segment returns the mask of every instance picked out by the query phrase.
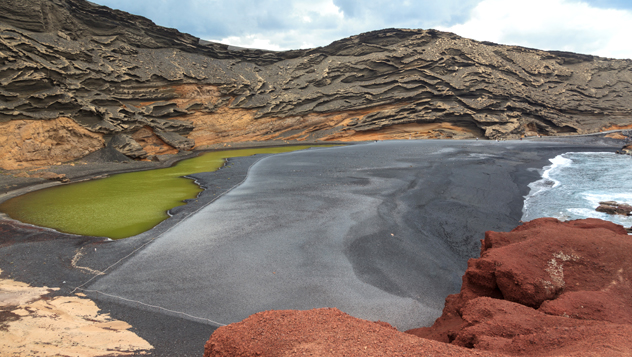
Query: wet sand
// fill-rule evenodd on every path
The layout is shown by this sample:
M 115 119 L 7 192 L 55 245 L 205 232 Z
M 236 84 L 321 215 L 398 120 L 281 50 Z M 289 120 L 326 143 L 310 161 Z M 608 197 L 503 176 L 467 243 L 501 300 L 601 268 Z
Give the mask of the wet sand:
M 357 317 L 387 321 L 402 329 L 430 324 L 440 313 L 445 295 L 458 291 L 467 259 L 478 255 L 479 241 L 486 230 L 508 230 L 520 223 L 523 196 L 528 193 L 527 184 L 539 178 L 538 170 L 548 164 L 548 159 L 567 151 L 614 151 L 620 148 L 619 142 L 594 138 L 566 138 L 551 140 L 498 142 L 484 141 L 399 141 L 372 143 L 339 148 L 322 148 L 264 158 L 254 157 L 231 160 L 228 167 L 213 173 L 193 175 L 207 189 L 200 197 L 173 211 L 174 217 L 138 236 L 114 242 L 100 238 L 71 236 L 0 220 L 0 267 L 4 272 L 2 276 L 40 286 L 60 287 L 56 295 L 84 292 L 103 310 L 133 326 L 132 330 L 155 347 L 153 355 L 201 355 L 205 341 L 219 323 L 231 323 L 259 310 L 334 306 Z M 240 185 L 250 167 L 247 181 Z

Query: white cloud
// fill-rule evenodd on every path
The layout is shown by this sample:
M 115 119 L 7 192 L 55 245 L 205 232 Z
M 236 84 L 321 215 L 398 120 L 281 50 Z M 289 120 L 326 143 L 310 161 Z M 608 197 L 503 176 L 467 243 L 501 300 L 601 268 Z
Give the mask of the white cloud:
M 314 12 L 324 16 L 328 15 L 332 15 L 338 17 L 342 19 L 342 13 L 339 7 L 334 4 L 333 0 L 315 0 L 307 2 L 294 2 L 293 5 L 294 11 L 299 13 L 304 12 Z
M 234 46 L 255 49 L 263 49 L 277 51 L 281 51 L 291 49 L 302 49 L 313 48 L 319 46 L 319 42 L 318 34 L 311 33 L 308 31 L 304 32 L 293 30 L 280 32 L 262 34 L 262 33 L 239 36 L 230 36 L 222 38 L 209 39 L 209 41 L 217 42 Z M 286 44 L 282 47 L 280 44 Z M 289 47 L 287 44 L 291 44 Z
M 456 33 L 461 36 L 483 41 L 490 41 L 502 44 L 511 44 L 541 49 L 569 51 L 616 58 L 632 58 L 632 42 L 626 39 L 632 32 L 632 12 L 625 10 L 605 9 L 593 7 L 584 2 L 565 0 L 533 0 L 529 1 L 483 0 L 471 11 L 469 19 L 465 22 L 447 27 L 439 27 L 439 29 Z
M 226 41 L 231 44 L 244 46 L 250 45 L 274 49 L 292 49 L 325 46 L 334 41 L 364 32 L 392 27 L 401 28 L 431 28 L 441 24 L 447 25 L 465 19 L 470 11 L 480 0 L 408 0 L 399 2 L 390 0 L 208 0 L 92 0 L 98 3 L 147 17 L 160 25 L 175 28 L 206 40 L 215 41 Z
M 230 36 L 213 42 L 217 42 L 234 46 L 255 49 L 263 49 L 275 51 L 279 51 L 282 50 L 280 46 L 276 44 L 271 42 L 272 40 L 259 34 L 252 35 L 248 35 L 240 37 L 236 36 Z

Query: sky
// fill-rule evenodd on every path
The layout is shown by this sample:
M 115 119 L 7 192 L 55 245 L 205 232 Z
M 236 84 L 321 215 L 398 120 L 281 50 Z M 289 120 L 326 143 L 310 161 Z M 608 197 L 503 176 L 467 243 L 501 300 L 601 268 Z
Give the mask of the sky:
M 95 3 L 146 17 L 162 26 L 174 28 L 202 39 L 243 47 L 277 50 L 299 49 L 325 46 L 334 41 L 365 32 L 387 28 L 435 29 L 452 32 L 470 39 L 548 50 L 568 51 L 614 58 L 632 58 L 632 0 L 365 0 L 90 0 Z

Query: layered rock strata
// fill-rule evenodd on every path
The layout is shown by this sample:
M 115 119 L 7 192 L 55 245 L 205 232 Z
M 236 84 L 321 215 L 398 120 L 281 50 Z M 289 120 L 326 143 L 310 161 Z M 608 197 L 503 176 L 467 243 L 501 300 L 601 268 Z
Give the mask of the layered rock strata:
M 448 297 L 441 317 L 431 326 L 401 333 L 385 324 L 359 320 L 332 309 L 303 311 L 273 311 L 256 314 L 241 322 L 217 329 L 206 344 L 205 356 L 246 356 L 337 355 L 377 356 L 394 355 L 451 355 L 456 356 L 495 355 L 544 356 L 627 356 L 632 354 L 632 265 L 628 255 L 632 248 L 632 240 L 623 227 L 596 219 L 563 222 L 550 218 L 542 218 L 524 224 L 507 233 L 487 232 L 482 244 L 481 258 L 469 260 L 460 293 Z M 412 334 L 422 338 L 411 340 Z
M 381 30 L 350 37 L 320 48 L 280 52 L 244 49 L 205 41 L 155 24 L 147 19 L 80 0 L 7 0 L 0 3 L 0 131 L 6 132 L 13 121 L 40 122 L 67 118 L 106 141 L 122 133 L 133 158 L 155 155 L 143 147 L 146 156 L 131 142 L 138 131 L 149 129 L 153 133 L 149 141 L 162 144 L 162 151 L 212 147 L 221 143 L 278 140 L 336 141 L 421 138 L 516 138 L 526 135 L 567 135 L 630 127 L 632 123 L 632 61 L 484 43 L 433 30 Z M 47 157 L 48 164 L 82 156 L 83 150 L 61 157 L 54 152 L 27 154 L 32 141 L 16 141 L 19 153 L 3 148 L 1 152 L 12 164 L 1 167 L 41 165 L 40 157 Z M 36 146 L 56 141 L 54 132 L 36 142 Z M 88 152 L 102 148 L 106 142 L 91 142 Z

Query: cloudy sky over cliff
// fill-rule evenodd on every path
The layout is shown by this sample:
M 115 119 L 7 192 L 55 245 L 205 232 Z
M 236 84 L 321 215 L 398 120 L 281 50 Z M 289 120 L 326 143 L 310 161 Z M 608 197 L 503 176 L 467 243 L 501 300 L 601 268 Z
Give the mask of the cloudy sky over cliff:
M 570 51 L 617 58 L 632 58 L 632 42 L 627 38 L 632 32 L 632 0 L 427 0 L 176 0 L 91 0 L 96 3 L 147 17 L 160 25 L 174 28 L 204 39 L 238 46 L 279 50 L 324 46 L 336 40 L 364 32 L 386 28 L 433 28 L 453 32 L 461 36 L 483 41 L 518 45 L 541 49 Z

